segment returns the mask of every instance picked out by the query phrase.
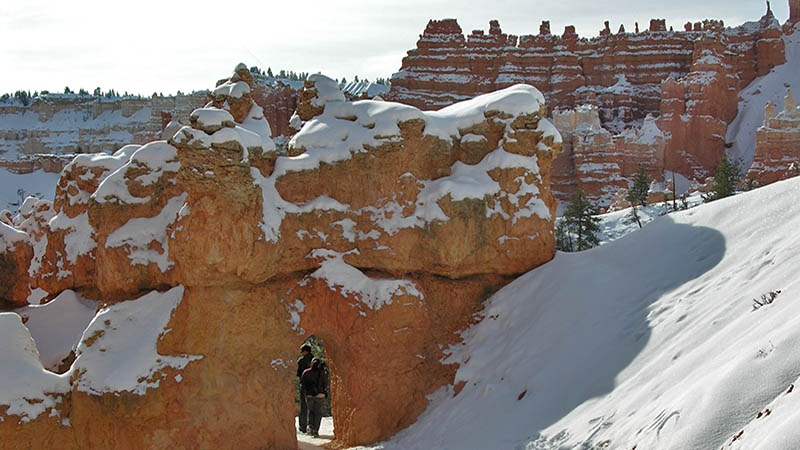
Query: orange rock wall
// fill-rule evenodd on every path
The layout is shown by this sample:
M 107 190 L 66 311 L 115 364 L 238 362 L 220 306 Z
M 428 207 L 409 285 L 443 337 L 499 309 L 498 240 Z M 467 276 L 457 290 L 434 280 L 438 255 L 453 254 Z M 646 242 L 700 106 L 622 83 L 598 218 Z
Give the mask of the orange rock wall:
M 211 94 L 210 106 L 192 114 L 190 122 L 168 140 L 127 147 L 108 157 L 79 156 L 61 175 L 54 204 L 44 203 L 25 229 L 44 252 L 28 281 L 53 293 L 75 287 L 111 304 L 182 284 L 186 290 L 157 346 L 159 355 L 196 355 L 202 357 L 180 370 L 168 368 L 158 374 L 162 384 L 139 395 L 128 391 L 96 394 L 77 389 L 75 382 L 87 373 L 72 374 L 72 391 L 59 396 L 59 416 L 70 422 L 38 418 L 29 424 L 3 414 L 4 445 L 48 449 L 50 440 L 30 440 L 34 433 L 57 437 L 71 448 L 255 448 L 296 449 L 292 382 L 298 345 L 312 334 L 323 338 L 332 374 L 332 396 L 337 448 L 384 440 L 414 422 L 427 405 L 427 396 L 452 381 L 457 366 L 442 364 L 445 350 L 476 317 L 484 300 L 511 279 L 553 258 L 555 201 L 549 190 L 551 161 L 561 149 L 559 133 L 546 121 L 539 93 L 526 86 L 505 93 L 530 102 L 530 110 L 513 114 L 480 108 L 473 124 L 456 130 L 449 140 L 425 132 L 426 115 L 407 106 L 361 103 L 379 112 L 393 107 L 398 116 L 329 114 L 325 111 L 356 111 L 349 102 L 320 100 L 332 81 L 317 75 L 301 96 L 305 121 L 323 120 L 331 127 L 359 127 L 354 133 L 377 133 L 345 158 L 304 166 L 306 160 L 335 152 L 324 147 L 335 139 L 314 140 L 312 125 L 288 144 L 297 157 L 278 156 L 255 98 L 252 77 L 242 65 Z M 456 198 L 457 189 L 427 205 L 423 201 L 427 185 L 500 158 L 502 162 L 478 174 L 492 189 L 481 197 Z M 85 219 L 91 232 L 81 235 L 67 225 Z M 428 220 L 417 210 L 436 206 L 444 214 Z M 412 221 L 412 225 L 386 228 L 391 219 Z

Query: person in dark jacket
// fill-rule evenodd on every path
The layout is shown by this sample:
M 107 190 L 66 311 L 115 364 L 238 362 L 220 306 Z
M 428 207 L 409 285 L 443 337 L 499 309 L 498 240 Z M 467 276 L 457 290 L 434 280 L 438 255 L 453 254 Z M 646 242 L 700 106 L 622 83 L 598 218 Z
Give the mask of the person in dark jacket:
M 328 377 L 322 365 L 322 361 L 318 358 L 313 358 L 310 368 L 305 370 L 301 377 L 301 384 L 306 394 L 306 400 L 308 407 L 308 420 L 309 434 L 315 437 L 318 436 L 322 415 L 322 410 L 323 404 L 328 395 Z
M 300 379 L 304 371 L 311 367 L 313 356 L 311 352 L 311 346 L 306 344 L 301 347 L 301 355 L 298 359 L 297 378 Z M 300 382 L 300 400 L 299 423 L 299 429 L 301 433 L 305 433 L 307 429 L 308 417 L 308 410 L 306 398 L 306 393 L 303 388 L 303 384 Z

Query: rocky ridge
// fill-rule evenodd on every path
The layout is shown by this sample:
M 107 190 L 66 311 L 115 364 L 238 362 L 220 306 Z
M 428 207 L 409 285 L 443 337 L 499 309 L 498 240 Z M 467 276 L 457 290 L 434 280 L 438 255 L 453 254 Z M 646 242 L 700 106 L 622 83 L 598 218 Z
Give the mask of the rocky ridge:
M 556 164 L 561 175 L 554 177 L 559 200 L 568 200 L 577 185 L 586 189 L 591 199 L 602 206 L 608 206 L 615 189 L 627 187 L 628 170 L 609 169 L 608 164 L 622 164 L 620 156 L 631 152 L 615 145 L 630 146 L 632 134 L 653 134 L 649 131 L 627 131 L 628 137 L 620 137 L 624 131 L 653 125 L 645 119 L 651 114 L 663 137 L 655 147 L 647 147 L 646 153 L 664 154 L 654 160 L 648 155 L 635 156 L 656 179 L 661 179 L 665 170 L 693 179 L 702 180 L 711 175 L 726 147 L 725 136 L 728 125 L 737 115 L 737 93 L 754 80 L 786 61 L 782 28 L 769 9 L 759 21 L 727 29 L 721 21 L 708 20 L 701 23 L 687 23 L 682 31 L 670 31 L 663 20 L 652 20 L 647 30 L 613 33 L 607 22 L 597 38 L 585 39 L 575 34 L 574 27 L 567 27 L 561 37 L 551 34 L 548 22 L 543 22 L 538 35 L 513 36 L 503 33 L 497 21 L 491 21 L 488 34 L 478 29 L 465 37 L 455 19 L 431 21 L 417 43 L 417 48 L 408 52 L 399 71 L 392 77 L 392 89 L 386 98 L 425 108 L 435 108 L 485 92 L 519 82 L 531 84 L 542 91 L 553 111 L 573 109 L 585 104 L 596 108 L 600 127 L 608 131 L 609 136 L 595 133 L 583 136 L 577 161 L 568 150 Z M 576 133 L 567 126 L 559 130 L 566 135 Z M 588 167 L 598 168 L 597 173 L 585 173 Z M 576 177 L 593 178 L 592 184 Z
M 279 155 L 262 109 L 253 101 L 257 93 L 252 74 L 242 64 L 211 92 L 208 104 L 191 112 L 188 125 L 180 127 L 168 139 L 124 147 L 111 155 L 80 155 L 62 172 L 54 202 L 29 199 L 17 215 L 0 214 L 1 263 L 28 285 L 0 279 L 5 301 L 48 301 L 68 288 L 100 301 L 100 309 L 75 349 L 75 360 L 62 376 L 43 370 L 30 336 L 16 313 L 1 313 L 4 361 L 15 361 L 13 372 L 0 371 L 0 428 L 9 444 L 45 448 L 57 443 L 75 448 L 232 448 L 296 448 L 292 395 L 293 361 L 298 345 L 312 333 L 324 340 L 331 373 L 338 446 L 370 443 L 386 438 L 414 422 L 427 405 L 427 395 L 453 380 L 456 367 L 442 363 L 444 348 L 459 341 L 458 332 L 474 320 L 486 296 L 516 276 L 554 257 L 553 224 L 556 202 L 549 189 L 551 162 L 561 148 L 561 136 L 547 119 L 544 98 L 534 87 L 519 85 L 431 113 L 400 104 L 378 101 L 348 102 L 332 80 L 317 74 L 307 80 L 295 113 L 302 126 L 287 144 L 291 156 Z M 24 386 L 15 379 L 38 373 Z

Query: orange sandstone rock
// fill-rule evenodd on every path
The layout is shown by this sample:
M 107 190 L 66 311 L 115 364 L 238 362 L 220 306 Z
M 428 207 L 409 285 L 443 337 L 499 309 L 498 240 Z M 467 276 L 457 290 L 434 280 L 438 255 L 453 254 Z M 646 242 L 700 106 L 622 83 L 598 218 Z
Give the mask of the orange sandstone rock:
M 763 185 L 800 175 L 800 109 L 796 104 L 790 90 L 787 95 L 781 112 L 776 114 L 775 105 L 770 102 L 765 106 L 765 118 L 763 126 L 756 131 L 756 147 L 753 164 L 747 173 L 745 178 L 751 180 L 759 185 Z
M 287 145 L 294 156 L 278 156 L 263 110 L 252 101 L 252 79 L 241 66 L 216 88 L 208 105 L 191 113 L 189 123 L 164 141 L 156 141 L 106 159 L 79 158 L 62 174 L 54 210 L 46 202 L 41 208 L 58 224 L 86 220 L 83 230 L 31 221 L 47 248 L 36 276 L 41 284 L 64 269 L 74 274 L 70 282 L 47 284 L 50 289 L 81 285 L 95 289 L 106 307 L 99 315 L 121 310 L 122 323 L 98 317 L 85 334 L 67 380 L 69 390 L 60 401 L 71 426 L 47 423 L 79 448 L 230 448 L 296 448 L 292 388 L 295 351 L 311 333 L 324 339 L 333 376 L 332 394 L 338 446 L 366 444 L 385 439 L 414 422 L 427 405 L 427 395 L 452 382 L 456 367 L 442 363 L 445 347 L 459 341 L 457 333 L 474 320 L 483 300 L 510 280 L 554 257 L 553 223 L 556 203 L 549 189 L 552 159 L 561 151 L 561 136 L 547 119 L 544 98 L 533 87 L 520 85 L 433 113 L 387 102 L 347 102 L 331 79 L 317 74 L 309 78 L 297 114 L 302 126 Z M 181 297 L 159 332 L 152 372 L 135 380 L 136 388 L 122 388 L 92 361 L 137 361 L 106 343 L 138 310 L 136 297 L 155 299 L 152 308 L 179 292 Z M 13 436 L 28 437 L 26 424 L 3 415 Z M 111 158 L 119 167 L 110 173 Z

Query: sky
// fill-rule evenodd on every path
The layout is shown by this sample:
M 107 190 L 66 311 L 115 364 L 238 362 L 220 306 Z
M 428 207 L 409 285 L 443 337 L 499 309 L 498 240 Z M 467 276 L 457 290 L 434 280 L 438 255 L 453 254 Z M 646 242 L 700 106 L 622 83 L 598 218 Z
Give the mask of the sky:
M 19 90 L 63 92 L 65 86 L 91 91 L 96 87 L 140 94 L 186 92 L 211 88 L 217 80 L 228 76 L 237 63 L 312 73 L 320 72 L 335 78 L 387 78 L 399 69 L 404 56 L 414 45 L 430 19 L 456 18 L 466 35 L 473 29 L 488 29 L 489 20 L 498 19 L 505 34 L 537 34 L 541 20 L 550 20 L 553 33 L 561 34 L 565 25 L 574 24 L 581 36 L 594 37 L 608 19 L 615 33 L 621 23 L 631 32 L 636 21 L 646 29 L 651 18 L 666 18 L 667 24 L 681 30 L 684 23 L 708 18 L 723 19 L 728 27 L 760 18 L 767 9 L 763 0 L 605 0 L 544 1 L 540 0 L 475 0 L 332 1 L 315 0 L 246 2 L 138 0 L 134 2 L 112 2 L 104 0 L 76 0 L 67 2 L 48 0 L 0 1 L 0 93 Z M 789 17 L 787 0 L 773 1 L 773 12 L 782 24 Z

